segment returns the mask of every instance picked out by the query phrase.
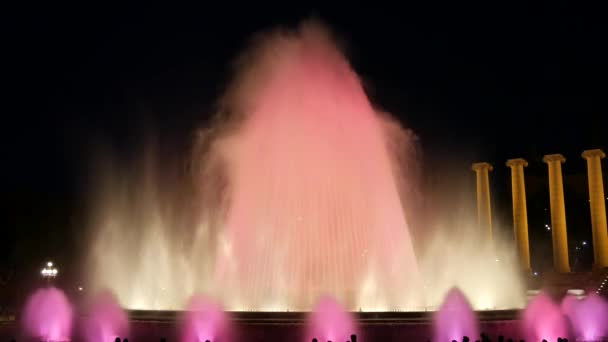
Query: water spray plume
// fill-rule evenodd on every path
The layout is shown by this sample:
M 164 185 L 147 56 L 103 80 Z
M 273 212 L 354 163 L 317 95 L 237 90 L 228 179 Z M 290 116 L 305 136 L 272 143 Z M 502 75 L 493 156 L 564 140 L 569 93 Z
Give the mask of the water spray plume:
M 63 292 L 56 288 L 52 287 L 37 289 L 28 299 L 26 303 L 21 320 L 22 321 L 24 330 L 27 336 L 49 342 L 69 341 L 71 339 L 73 314 L 71 305 Z
M 572 296 L 566 296 L 562 302 L 562 311 L 569 320 L 573 329 L 573 332 L 578 340 L 587 341 L 599 341 L 608 338 L 608 301 L 593 292 L 580 301 Z
M 183 319 L 183 328 L 181 342 L 199 342 L 207 340 L 217 342 L 230 342 L 234 336 L 231 333 L 230 321 L 226 312 L 224 312 L 221 306 L 209 298 L 199 296 L 195 296 L 190 301 L 187 307 L 187 310 Z
M 93 246 L 90 261 L 92 290 L 108 287 L 117 295 L 122 305 L 132 309 L 183 309 L 191 295 L 210 292 L 227 310 L 290 311 L 310 311 L 321 296 L 331 296 L 349 311 L 422 310 L 438 306 L 447 290 L 456 284 L 470 297 L 474 307 L 480 309 L 518 306 L 519 293 L 501 302 L 498 298 L 504 289 L 477 291 L 479 281 L 463 281 L 471 275 L 458 268 L 479 256 L 471 252 L 458 258 L 458 264 L 448 263 L 463 275 L 457 278 L 454 272 L 439 281 L 425 274 L 419 265 L 439 264 L 439 257 L 450 259 L 441 252 L 415 254 L 411 213 L 419 201 L 415 136 L 387 114 L 374 107 L 365 93 L 361 81 L 324 27 L 316 22 L 307 22 L 296 31 L 276 31 L 259 36 L 238 62 L 235 77 L 220 100 L 217 118 L 196 136 L 191 160 L 193 179 L 177 183 L 163 173 L 175 163 L 157 159 L 155 148 L 147 148 L 141 162 L 126 169 L 105 163 L 99 169 L 110 171 L 96 178 L 101 190 L 94 203 L 92 218 Z M 424 284 L 438 284 L 430 293 Z M 507 276 L 515 273 L 505 266 Z
M 342 306 L 333 299 L 329 297 L 322 297 L 315 306 L 313 310 L 309 315 L 306 325 L 306 335 L 304 341 L 311 341 L 314 337 L 319 341 L 348 341 L 353 334 L 357 335 L 354 318 L 351 313 L 347 312 Z
M 417 265 L 390 155 L 384 133 L 384 124 L 368 100 L 357 76 L 320 27 L 307 25 L 294 37 L 273 36 L 257 51 L 235 82 L 235 88 L 228 91 L 231 106 L 227 109 L 241 119 L 237 130 L 218 139 L 213 150 L 226 165 L 230 202 L 220 239 L 227 246 L 217 251 L 214 283 L 227 285 L 228 306 L 261 311 L 277 303 L 293 310 L 309 310 L 321 295 L 331 295 L 352 310 L 380 299 L 401 307 L 405 289 L 414 290 L 419 279 Z M 361 298 L 361 285 L 366 277 L 374 279 L 375 287 L 368 298 Z
M 443 303 L 434 317 L 434 322 L 433 320 L 435 341 L 444 341 L 461 340 L 463 336 L 475 337 L 479 335 L 478 321 L 476 315 L 467 299 L 459 289 L 453 288 L 448 293 Z
M 125 312 L 123 311 L 114 295 L 107 291 L 105 291 L 95 296 L 91 304 L 88 316 L 85 321 L 83 334 L 87 342 L 100 342 L 113 341 L 118 337 L 123 338 L 128 336 L 129 328 L 128 318 Z
M 538 341 L 545 339 L 548 341 L 554 341 L 560 338 L 564 338 L 568 336 L 567 325 L 566 320 L 559 307 L 546 293 L 541 292 L 530 301 L 523 313 L 523 330 L 527 335 L 527 340 L 534 341 Z

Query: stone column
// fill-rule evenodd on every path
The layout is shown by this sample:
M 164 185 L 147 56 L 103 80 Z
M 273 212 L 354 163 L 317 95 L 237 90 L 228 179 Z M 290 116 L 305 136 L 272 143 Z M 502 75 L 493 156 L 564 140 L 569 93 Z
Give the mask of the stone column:
M 550 201 L 551 216 L 552 236 L 553 256 L 554 266 L 556 271 L 565 273 L 570 272 L 568 249 L 567 233 L 562 174 L 561 165 L 566 159 L 560 154 L 544 155 L 543 161 L 548 164 L 549 181 Z
M 517 247 L 520 263 L 522 267 L 526 272 L 531 273 L 528 227 L 526 196 L 524 174 L 524 169 L 528 164 L 526 160 L 518 158 L 518 159 L 509 159 L 506 164 L 511 170 L 512 191 L 513 213 L 514 235 Z
M 492 239 L 492 220 L 490 196 L 489 175 L 489 171 L 493 170 L 493 167 L 489 163 L 483 162 L 472 164 L 472 168 L 476 173 L 477 195 L 478 223 L 481 230 L 485 233 L 487 238 L 491 241 Z
M 593 238 L 594 256 L 594 267 L 599 269 L 608 267 L 608 233 L 604 189 L 602 174 L 601 159 L 605 157 L 604 151 L 598 149 L 583 151 L 582 156 L 587 162 L 588 179 L 591 216 Z

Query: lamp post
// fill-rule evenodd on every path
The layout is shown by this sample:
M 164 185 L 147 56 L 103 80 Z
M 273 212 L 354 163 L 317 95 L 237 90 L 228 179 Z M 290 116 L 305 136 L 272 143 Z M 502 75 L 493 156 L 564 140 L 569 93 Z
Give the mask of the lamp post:
M 42 277 L 46 279 L 48 285 L 52 281 L 50 280 L 55 278 L 58 274 L 58 270 L 55 266 L 54 268 L 53 262 L 49 261 L 50 262 L 47 262 L 45 267 L 41 270 L 41 273 Z

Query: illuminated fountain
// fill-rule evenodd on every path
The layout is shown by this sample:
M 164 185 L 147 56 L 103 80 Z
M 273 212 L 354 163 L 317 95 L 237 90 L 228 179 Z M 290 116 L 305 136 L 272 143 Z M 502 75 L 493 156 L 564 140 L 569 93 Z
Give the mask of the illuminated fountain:
M 371 104 L 358 77 L 325 30 L 317 23 L 307 23 L 296 32 L 277 32 L 261 37 L 239 61 L 236 76 L 220 102 L 217 119 L 197 135 L 190 164 L 193 177 L 181 182 L 167 168 L 178 163 L 158 158 L 156 149 L 147 147 L 140 163 L 125 165 L 101 161 L 95 179 L 99 189 L 91 212 L 92 244 L 89 266 L 91 289 L 110 289 L 126 309 L 181 310 L 193 294 L 206 293 L 218 298 L 225 309 L 233 311 L 310 311 L 321 296 L 330 296 L 350 311 L 422 311 L 438 307 L 450 287 L 459 286 L 476 309 L 521 307 L 525 294 L 516 268 L 504 257 L 498 268 L 492 242 L 479 240 L 475 231 L 458 235 L 472 221 L 451 222 L 443 229 L 459 236 L 465 243 L 424 226 L 417 229 L 434 232 L 434 241 L 419 248 L 418 258 L 414 253 L 413 226 L 405 212 L 420 199 L 412 190 L 418 180 L 411 174 L 416 165 L 414 135 Z
M 562 310 L 569 320 L 574 334 L 578 341 L 599 341 L 608 338 L 608 302 L 603 298 L 592 292 L 588 296 L 581 300 L 579 300 L 571 296 L 565 297 L 562 303 Z
M 224 312 L 220 305 L 207 298 L 197 296 L 192 299 L 187 307 L 187 311 L 183 319 L 183 327 L 182 331 L 181 342 L 202 342 L 206 341 L 221 342 L 228 342 L 233 340 L 231 333 L 230 324 L 227 313 Z
M 118 303 L 116 299 L 111 293 L 103 292 L 95 297 L 91 305 L 90 311 L 85 321 L 83 334 L 87 342 L 101 342 L 114 341 L 117 337 L 124 338 L 128 336 L 129 328 L 128 317 Z
M 22 322 L 24 331 L 27 336 L 38 339 L 40 341 L 50 342 L 67 341 L 71 340 L 73 314 L 71 305 L 63 292 L 55 287 L 40 288 L 30 296 L 27 301 L 23 313 Z
M 343 308 L 334 300 L 328 297 L 324 297 L 318 302 L 313 311 L 309 316 L 307 323 L 306 333 L 304 341 L 311 341 L 314 337 L 319 341 L 349 341 L 352 334 L 357 335 L 356 327 L 352 315 Z
M 544 339 L 548 341 L 555 341 L 559 338 L 564 338 L 568 337 L 568 328 L 566 320 L 559 306 L 545 293 L 541 292 L 530 301 L 523 313 L 523 330 L 529 341 L 540 341 Z
M 434 341 L 444 341 L 461 340 L 463 336 L 467 336 L 474 341 L 479 334 L 478 321 L 476 315 L 467 299 L 460 290 L 454 288 L 448 292 L 444 302 L 436 313 L 434 319 Z

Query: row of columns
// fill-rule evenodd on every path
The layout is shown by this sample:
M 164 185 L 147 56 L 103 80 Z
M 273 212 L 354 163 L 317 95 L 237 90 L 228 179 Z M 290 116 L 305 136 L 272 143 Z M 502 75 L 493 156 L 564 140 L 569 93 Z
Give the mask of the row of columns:
M 594 253 L 594 264 L 596 268 L 608 268 L 608 232 L 603 181 L 602 176 L 601 159 L 605 157 L 604 151 L 597 149 L 583 151 L 582 156 L 587 162 L 587 166 Z M 567 160 L 560 154 L 550 154 L 544 156 L 543 160 L 548 166 L 552 234 L 553 260 L 555 270 L 559 272 L 570 272 L 568 252 L 567 232 L 561 164 Z M 524 174 L 524 169 L 528 164 L 526 160 L 519 158 L 508 160 L 506 164 L 511 170 L 514 234 L 518 254 L 521 265 L 527 271 L 531 271 L 528 231 L 527 209 Z M 492 238 L 492 227 L 489 177 L 489 173 L 494 168 L 488 163 L 474 163 L 472 169 L 476 172 L 477 186 L 477 196 L 478 224 L 487 237 Z

